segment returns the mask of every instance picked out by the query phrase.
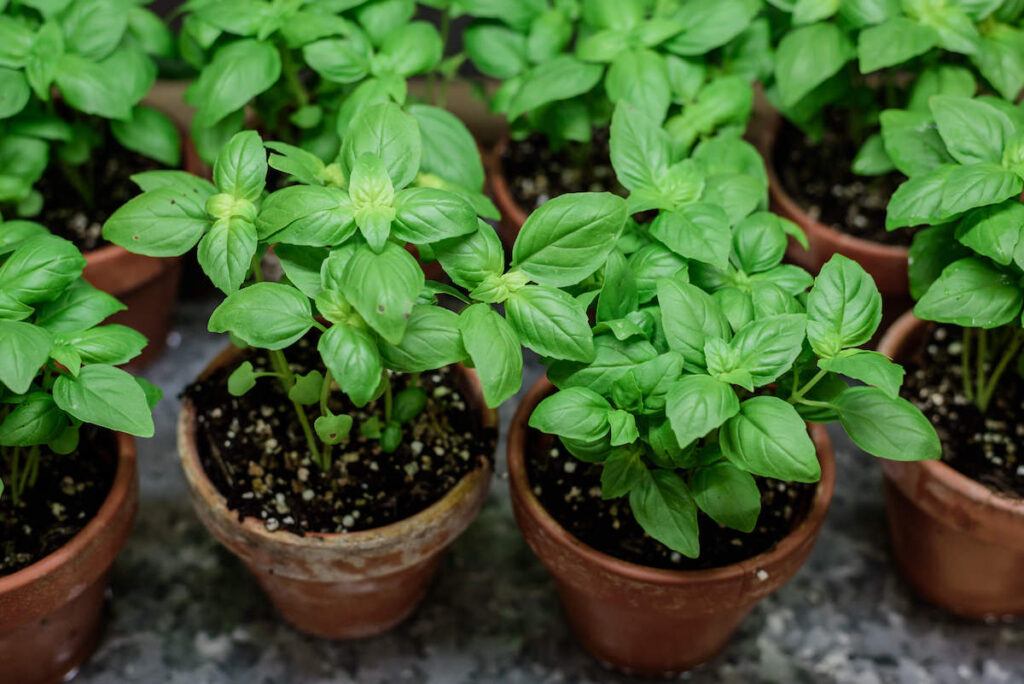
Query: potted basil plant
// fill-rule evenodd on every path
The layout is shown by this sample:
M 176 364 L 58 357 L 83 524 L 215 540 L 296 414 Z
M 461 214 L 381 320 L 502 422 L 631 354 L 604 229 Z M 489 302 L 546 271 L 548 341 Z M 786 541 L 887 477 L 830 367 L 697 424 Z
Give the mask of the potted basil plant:
M 511 135 L 498 142 L 489 161 L 490 182 L 501 214 L 507 243 L 511 243 L 529 212 L 561 193 L 601 189 L 624 195 L 629 193 L 618 184 L 609 160 L 608 128 L 615 103 L 625 101 L 660 122 L 670 115 L 670 129 L 685 148 L 723 126 L 745 126 L 753 100 L 749 83 L 766 73 L 762 50 L 768 46 L 767 23 L 756 18 L 762 4 L 754 0 L 647 2 L 643 0 L 588 0 L 584 2 L 464 3 L 473 21 L 464 33 L 465 51 L 470 62 L 483 74 L 501 83 L 490 99 L 490 108 L 507 116 Z
M 183 145 L 177 126 L 161 111 L 139 103 L 156 79 L 157 67 L 152 57 L 173 55 L 173 38 L 167 26 L 141 3 L 112 0 L 4 3 L 0 13 L 0 151 L 0 213 L 9 219 L 36 219 L 55 234 L 73 241 L 87 257 L 86 280 L 126 302 L 128 309 L 115 320 L 139 329 L 154 342 L 135 363 L 149 361 L 163 349 L 180 272 L 177 262 L 150 260 L 132 255 L 101 240 L 101 228 L 108 215 L 135 192 L 129 178 L 136 172 L 159 168 L 176 168 L 194 161 Z
M 778 589 L 800 568 L 814 544 L 832 494 L 835 476 L 830 440 L 820 423 L 839 422 L 857 445 L 877 457 L 896 460 L 937 458 L 940 446 L 934 429 L 920 411 L 898 395 L 904 371 L 885 356 L 857 348 L 871 338 L 881 319 L 881 299 L 869 276 L 853 261 L 836 255 L 815 279 L 800 268 L 782 264 L 788 234 L 799 230 L 782 219 L 757 208 L 736 219 L 715 197 L 695 195 L 660 212 L 652 222 L 610 252 L 601 273 L 581 286 L 577 297 L 593 303 L 594 361 L 548 360 L 548 372 L 518 408 L 509 437 L 509 463 L 514 511 L 526 540 L 555 577 L 568 618 L 580 642 L 600 660 L 629 673 L 658 676 L 686 670 L 715 656 L 757 601 Z M 672 158 L 669 136 L 654 122 L 619 106 L 612 127 L 612 152 L 621 177 L 661 178 L 663 160 Z M 548 204 L 527 221 L 519 239 L 532 239 L 548 211 Z M 633 192 L 663 193 L 657 185 L 639 185 Z M 848 387 L 842 376 L 865 383 Z
M 150 438 L 154 429 L 150 411 L 160 397 L 160 390 L 116 367 L 136 357 L 147 343 L 142 334 L 118 324 L 99 324 L 124 306 L 80 277 L 87 261 L 70 241 L 49 234 L 41 225 L 13 222 L 4 225 L 0 240 L 0 655 L 6 680 L 32 684 L 59 681 L 90 655 L 98 639 L 111 567 L 132 526 L 139 499 L 133 435 Z
M 911 369 L 903 394 L 929 416 L 942 441 L 942 461 L 923 464 L 885 464 L 886 490 L 894 555 L 909 582 L 923 597 L 961 616 L 980 618 L 1024 613 L 1020 565 L 1024 558 L 1024 468 L 1017 449 L 1024 339 L 1020 316 L 1024 292 L 1024 207 L 1019 201 L 1024 179 L 1024 118 L 1020 109 L 995 98 L 938 96 L 930 99 L 928 112 L 892 111 L 882 118 L 882 134 L 894 157 L 915 165 L 888 205 L 887 225 L 891 230 L 911 225 L 927 225 L 915 235 L 910 250 L 910 286 L 917 305 L 890 327 L 879 350 L 901 360 Z M 925 139 L 934 143 L 931 156 L 912 155 Z M 916 128 L 903 125 L 911 116 L 921 123 Z
M 187 391 L 179 424 L 179 449 L 198 514 L 217 538 L 242 558 L 286 618 L 303 630 L 331 638 L 353 638 L 382 632 L 408 615 L 423 596 L 448 544 L 471 522 L 487 493 L 492 468 L 497 406 L 521 387 L 522 343 L 558 358 L 590 360 L 594 352 L 584 306 L 548 283 L 568 281 L 550 255 L 563 246 L 557 224 L 547 236 L 519 246 L 536 268 L 507 271 L 499 238 L 456 193 L 410 185 L 419 172 L 422 148 L 417 120 L 392 103 L 367 107 L 351 124 L 328 182 L 299 183 L 266 194 L 267 154 L 256 132 L 237 133 L 222 151 L 214 167 L 213 184 L 184 174 L 162 177 L 116 213 L 104 228 L 109 239 L 136 251 L 181 254 L 196 245 L 200 264 L 227 297 L 209 319 L 212 332 L 229 332 L 238 345 L 225 350 Z M 599 267 L 626 218 L 625 201 L 611 195 L 567 198 L 566 217 L 593 226 L 593 235 L 571 277 L 583 279 Z M 431 248 L 455 286 L 429 281 L 406 247 Z M 284 267 L 281 282 L 266 281 L 260 259 L 271 246 Z M 522 303 L 501 315 L 491 304 L 505 302 L 516 292 Z M 440 296 L 463 307 L 457 312 L 439 305 Z
M 1024 86 L 1024 43 L 1019 24 L 1022 9 L 1011 3 L 994 3 L 981 8 L 943 2 L 933 7 L 914 2 L 880 8 L 856 2 L 842 8 L 826 3 L 807 3 L 773 14 L 776 40 L 774 75 L 766 92 L 786 122 L 761 128 L 768 134 L 762 141 L 772 178 L 772 198 L 775 209 L 801 225 L 809 235 L 809 250 L 791 244 L 791 258 L 814 272 L 835 252 L 857 260 L 871 273 L 887 301 L 887 312 L 897 315 L 910 306 L 906 264 L 912 231 L 886 232 L 885 211 L 889 199 L 908 172 L 906 157 L 892 158 L 879 131 L 879 119 L 885 109 L 906 109 L 903 126 L 915 126 L 920 113 L 927 114 L 929 97 L 938 94 L 970 96 L 981 89 L 1013 103 Z

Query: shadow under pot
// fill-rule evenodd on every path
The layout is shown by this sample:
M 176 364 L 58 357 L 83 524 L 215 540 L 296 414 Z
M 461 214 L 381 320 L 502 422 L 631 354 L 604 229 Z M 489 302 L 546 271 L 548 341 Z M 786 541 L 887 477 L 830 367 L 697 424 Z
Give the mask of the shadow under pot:
M 281 530 L 271 532 L 258 518 L 246 517 L 240 521 L 238 512 L 229 509 L 225 498 L 206 474 L 197 450 L 197 415 L 195 405 L 186 396 L 178 420 L 178 449 L 195 510 L 206 527 L 221 543 L 242 560 L 284 618 L 302 632 L 337 640 L 375 636 L 399 624 L 417 608 L 437 572 L 447 548 L 476 517 L 488 491 L 493 466 L 485 458 L 440 499 L 416 514 L 387 525 L 361 531 L 299 535 Z M 497 412 L 486 408 L 476 371 L 455 365 L 456 384 L 472 409 L 477 430 L 496 430 Z M 219 369 L 236 367 L 244 352 L 229 346 L 215 358 L 199 377 L 205 379 Z
M 138 506 L 139 492 L 135 445 L 131 436 L 116 434 L 116 469 L 111 489 L 93 519 L 65 545 L 26 568 L 0 578 L 0 680 L 19 684 L 54 684 L 62 681 L 92 654 L 100 638 L 110 570 L 133 526 Z
M 943 461 L 914 462 L 883 461 L 885 492 L 893 554 L 902 573 L 917 593 L 932 603 L 960 616 L 972 619 L 985 619 L 1024 614 L 1024 499 L 1002 494 L 961 473 Z M 918 319 L 909 311 L 887 330 L 878 349 L 898 362 L 910 361 L 928 341 L 934 324 Z
M 624 561 L 594 549 L 570 534 L 541 504 L 529 483 L 526 460 L 535 457 L 528 421 L 537 404 L 555 390 L 544 377 L 534 385 L 519 406 L 511 424 L 508 440 L 508 462 L 513 509 L 518 525 L 529 546 L 554 577 L 563 608 L 577 640 L 598 660 L 627 674 L 654 677 L 671 676 L 713 659 L 725 646 L 754 605 L 786 584 L 805 562 L 816 541 L 833 494 L 835 479 L 832 447 L 823 425 L 810 425 L 810 432 L 823 472 L 806 515 L 789 534 L 768 551 L 729 565 L 705 570 L 674 570 L 655 568 Z
M 834 254 L 841 254 L 857 262 L 872 276 L 884 300 L 886 320 L 891 321 L 913 306 L 909 289 L 908 267 L 909 249 L 905 246 L 886 244 L 854 236 L 825 224 L 811 216 L 788 192 L 777 168 L 779 145 L 789 143 L 779 137 L 785 124 L 780 114 L 770 108 L 760 108 L 757 113 L 758 121 L 751 126 L 757 130 L 753 142 L 760 150 L 764 159 L 769 182 L 769 198 L 772 211 L 798 225 L 804 230 L 809 245 L 807 250 L 790 237 L 787 258 L 815 275 Z

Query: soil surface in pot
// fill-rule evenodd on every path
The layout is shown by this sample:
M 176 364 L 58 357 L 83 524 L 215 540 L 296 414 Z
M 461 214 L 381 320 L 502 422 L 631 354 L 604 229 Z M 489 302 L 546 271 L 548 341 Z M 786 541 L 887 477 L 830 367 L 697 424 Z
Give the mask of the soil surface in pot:
M 962 357 L 962 329 L 957 327 L 935 326 L 920 356 L 904 364 L 907 373 L 902 392 L 903 396 L 919 407 L 935 426 L 943 446 L 942 459 L 956 470 L 1002 494 L 1019 498 L 1024 497 L 1024 453 L 1021 449 L 1024 439 L 1024 380 L 1010 368 L 1003 376 L 986 413 L 982 413 L 973 403 L 968 402 L 963 388 Z
M 552 149 L 545 136 L 536 132 L 524 140 L 510 140 L 501 162 L 513 198 L 528 214 L 554 197 L 568 193 L 609 191 L 626 197 L 628 193 L 617 181 L 610 159 L 610 128 L 604 127 L 595 130 L 589 143 L 570 142 L 557 150 Z
M 114 211 L 142 191 L 129 178 L 136 173 L 166 168 L 158 162 L 121 146 L 112 140 L 108 140 L 107 145 L 94 151 L 92 159 L 75 169 L 86 184 L 92 183 L 92 207 L 83 197 L 62 169 L 55 158 L 35 188 L 43 195 L 44 204 L 41 215 L 31 218 L 49 228 L 52 233 L 70 240 L 84 253 L 109 244 L 101 237 L 102 226 Z
M 452 367 L 422 374 L 419 381 L 429 397 L 425 409 L 410 423 L 403 425 L 404 439 L 393 454 L 382 453 L 378 441 L 361 437 L 360 426 L 373 415 L 383 420 L 383 398 L 357 409 L 338 391 L 333 391 L 329 406 L 334 413 L 352 415 L 355 421 L 349 441 L 334 447 L 331 471 L 323 472 L 309 459 L 306 441 L 292 405 L 273 378 L 263 378 L 243 397 L 233 397 L 227 391 L 227 379 L 235 365 L 189 386 L 185 392 L 197 408 L 197 440 L 201 463 L 208 476 L 239 516 L 261 519 L 270 531 L 337 533 L 380 527 L 414 515 L 442 498 L 461 478 L 480 465 L 480 458 L 493 459 L 496 431 L 478 429 L 475 414 L 456 383 L 457 374 Z M 308 336 L 287 351 L 288 361 L 296 372 L 323 371 L 314 336 Z M 258 373 L 271 370 L 265 352 L 249 349 L 242 360 L 250 360 Z M 394 393 L 408 386 L 409 375 L 396 375 L 392 379 Z M 319 407 L 308 407 L 311 424 Z
M 5 481 L 6 488 L 0 499 L 0 576 L 11 574 L 31 565 L 63 546 L 82 530 L 97 513 L 110 492 L 116 471 L 116 447 L 109 433 L 83 427 L 79 449 L 67 455 L 57 455 L 45 448 L 41 454 L 35 486 L 25 491 L 15 505 L 9 481 Z M 4 475 L 10 472 L 10 464 L 4 464 Z
M 860 141 L 852 139 L 844 122 L 838 115 L 827 116 L 822 140 L 817 142 L 810 139 L 797 127 L 787 122 L 782 123 L 773 152 L 773 160 L 777 173 L 786 192 L 810 217 L 834 229 L 862 239 L 889 245 L 909 246 L 914 230 L 901 229 L 890 232 L 885 229 L 886 206 L 892 195 L 906 177 L 896 171 L 876 177 L 860 176 L 852 172 L 851 165 L 860 147 Z
M 726 566 L 770 550 L 789 533 L 807 515 L 816 490 L 817 484 L 786 483 L 765 478 L 757 478 L 762 494 L 762 512 L 754 532 L 744 533 L 721 526 L 699 512 L 701 556 L 695 560 L 685 557 L 647 535 L 633 517 L 627 499 L 603 500 L 601 496 L 601 466 L 580 461 L 567 452 L 558 440 L 529 429 L 526 456 L 527 474 L 535 495 L 554 519 L 574 536 L 597 550 L 622 560 L 650 567 L 678 570 L 693 570 Z

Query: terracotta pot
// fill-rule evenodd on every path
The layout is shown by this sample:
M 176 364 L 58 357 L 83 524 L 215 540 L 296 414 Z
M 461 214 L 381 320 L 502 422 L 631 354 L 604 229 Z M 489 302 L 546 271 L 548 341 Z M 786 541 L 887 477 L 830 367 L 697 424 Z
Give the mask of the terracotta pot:
M 805 519 L 771 550 L 741 562 L 720 568 L 694 571 L 675 571 L 648 567 L 616 559 L 589 546 L 574 537 L 547 512 L 533 493 L 526 472 L 527 420 L 539 401 L 554 390 L 545 378 L 534 385 L 517 410 L 509 432 L 508 458 L 512 501 L 516 520 L 529 546 L 552 574 L 569 622 L 579 642 L 599 660 L 628 674 L 668 677 L 714 658 L 756 603 L 784 585 L 804 563 L 815 543 L 833 493 L 835 476 L 832 448 L 825 429 L 819 425 L 809 427 L 822 468 L 822 478 Z
M 415 515 L 385 526 L 364 531 L 336 534 L 311 533 L 303 536 L 281 531 L 269 532 L 261 521 L 250 516 L 240 522 L 238 514 L 227 507 L 225 499 L 204 472 L 197 453 L 195 406 L 185 399 L 178 422 L 179 452 L 197 514 L 212 534 L 245 563 L 284 618 L 304 632 L 332 639 L 348 639 L 372 636 L 384 632 L 408 617 L 421 601 L 439 567 L 445 550 L 476 516 L 486 496 L 492 472 L 490 464 L 482 458 L 480 466 L 462 478 L 442 499 Z M 476 408 L 480 429 L 496 429 L 498 415 L 485 407 L 476 372 L 459 366 L 459 383 L 468 402 Z M 216 369 L 239 361 L 240 351 L 230 346 L 217 356 L 200 377 L 206 377 Z
M 518 204 L 512 193 L 510 184 L 505 176 L 502 159 L 510 143 L 509 135 L 505 132 L 485 157 L 485 169 L 490 190 L 501 216 L 499 233 L 507 254 L 511 257 L 511 250 L 520 231 L 528 216 L 527 212 Z
M 934 460 L 917 462 L 883 461 L 886 500 L 893 551 L 898 565 L 911 586 L 925 599 L 957 615 L 974 619 L 1024 614 L 1024 500 L 1003 495 L 962 474 L 943 462 Z M 910 359 L 926 342 L 932 325 L 907 312 L 887 331 L 878 349 L 898 361 Z
M 111 490 L 95 517 L 64 546 L 32 565 L 17 572 L 0 578 L 0 680 L 18 684 L 47 684 L 59 682 L 91 655 L 99 639 L 110 569 L 133 525 L 138 506 L 138 480 L 135 445 L 131 437 L 119 433 L 116 437 L 118 456 L 117 470 Z
M 160 356 L 165 348 L 172 321 L 182 269 L 182 258 L 157 258 L 133 254 L 116 245 L 107 245 L 85 253 L 87 263 L 83 275 L 92 285 L 116 297 L 129 308 L 112 316 L 107 322 L 125 325 L 139 331 L 147 337 L 149 343 L 140 356 L 133 360 L 129 367 L 136 369 L 143 367 Z M 183 133 L 183 170 L 203 176 L 205 168 L 187 134 Z
M 810 217 L 787 193 L 774 166 L 773 153 L 782 120 L 777 112 L 758 109 L 756 132 L 750 139 L 760 150 L 764 158 L 769 181 L 769 193 L 771 210 L 797 224 L 805 231 L 809 245 L 807 251 L 791 237 L 787 255 L 789 259 L 814 274 L 835 254 L 839 253 L 859 263 L 873 278 L 884 300 L 886 323 L 914 306 L 909 293 L 908 264 L 908 248 L 884 244 L 862 239 L 834 229 Z

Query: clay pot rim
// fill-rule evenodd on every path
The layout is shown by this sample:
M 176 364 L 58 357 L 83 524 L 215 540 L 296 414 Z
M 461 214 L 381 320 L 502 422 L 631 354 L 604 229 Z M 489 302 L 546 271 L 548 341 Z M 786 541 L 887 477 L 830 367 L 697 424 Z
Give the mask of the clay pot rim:
M 484 161 L 492 192 L 500 213 L 511 222 L 515 224 L 516 233 L 521 229 L 528 217 L 526 212 L 513 196 L 503 169 L 502 159 L 510 143 L 510 139 L 507 129 L 502 134 L 494 145 Z
M 538 380 L 519 404 L 509 429 L 508 438 L 508 470 L 514 497 L 521 499 L 523 511 L 527 512 L 541 529 L 558 544 L 570 550 L 586 563 L 598 566 L 610 574 L 649 584 L 677 586 L 728 581 L 741 581 L 752 572 L 774 566 L 778 560 L 792 553 L 819 529 L 827 513 L 835 488 L 835 468 L 833 450 L 824 425 L 809 424 L 822 468 L 822 476 L 807 514 L 802 521 L 772 548 L 755 556 L 725 566 L 696 570 L 672 570 L 650 567 L 622 560 L 601 552 L 578 539 L 556 521 L 536 497 L 529 483 L 525 465 L 525 451 L 529 417 L 535 407 L 554 387 L 546 376 Z
M 935 480 L 948 489 L 956 492 L 978 506 L 1003 512 L 1024 522 L 1024 498 L 1017 499 L 1004 495 L 961 473 L 946 463 L 938 459 L 934 460 L 907 462 L 893 462 L 883 461 L 883 467 L 886 471 L 893 472 L 897 469 L 909 467 L 922 468 Z M 887 329 L 878 346 L 878 351 L 898 361 L 897 357 L 906 355 L 895 353 L 915 331 L 935 323 L 917 318 L 911 310 L 902 315 Z M 902 478 L 893 478 L 895 483 L 903 489 L 904 485 Z
M 808 232 L 817 234 L 820 240 L 826 240 L 837 245 L 838 249 L 845 252 L 863 252 L 874 258 L 907 260 L 909 256 L 909 248 L 900 246 L 883 244 L 851 235 L 834 229 L 810 217 L 803 209 L 787 192 L 775 168 L 774 155 L 774 147 L 783 118 L 777 111 L 773 111 L 774 119 L 768 126 L 770 134 L 766 140 L 760 142 L 761 153 L 764 160 L 769 183 L 769 192 L 771 199 L 782 207 L 783 211 L 798 218 L 797 222 Z
M 133 437 L 123 433 L 114 433 L 117 456 L 117 466 L 113 483 L 101 507 L 89 522 L 78 533 L 62 546 L 36 562 L 12 574 L 0 577 L 0 595 L 17 591 L 54 573 L 62 566 L 67 564 L 94 544 L 103 531 L 117 515 L 132 492 L 136 469 L 136 447 Z
M 196 435 L 196 411 L 194 402 L 183 396 L 178 423 L 179 456 L 186 475 L 195 494 L 203 497 L 214 514 L 236 526 L 242 527 L 246 533 L 278 546 L 304 547 L 355 546 L 375 546 L 383 539 L 401 537 L 414 534 L 430 520 L 441 518 L 464 498 L 464 494 L 477 488 L 481 479 L 489 479 L 493 469 L 487 459 L 481 456 L 478 466 L 466 474 L 438 500 L 415 514 L 389 524 L 360 531 L 336 533 L 308 532 L 301 536 L 287 530 L 268 531 L 263 521 L 250 515 L 239 521 L 237 511 L 228 508 L 226 499 L 208 476 L 199 459 Z M 476 371 L 459 364 L 456 369 L 464 375 L 483 409 L 482 421 L 484 429 L 497 429 L 498 421 L 497 411 L 486 407 L 483 398 L 483 391 Z M 242 354 L 242 350 L 228 344 L 197 377 L 204 379 L 220 368 L 234 361 Z

